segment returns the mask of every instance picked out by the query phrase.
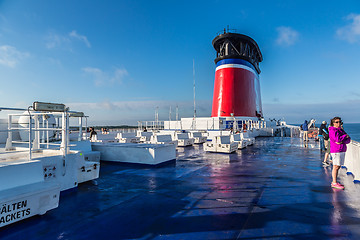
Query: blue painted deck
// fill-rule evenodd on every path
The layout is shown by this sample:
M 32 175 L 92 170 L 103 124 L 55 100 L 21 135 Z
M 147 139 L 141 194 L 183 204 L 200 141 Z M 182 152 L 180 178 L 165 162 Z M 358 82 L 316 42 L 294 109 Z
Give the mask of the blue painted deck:
M 140 167 L 118 164 L 101 164 L 100 179 L 80 185 L 78 189 L 61 195 L 59 208 L 53 210 L 42 216 L 36 216 L 18 223 L 0 229 L 0 240 L 27 239 L 45 240 L 54 239 L 90 240 L 95 239 L 316 239 L 360 239 L 360 185 L 353 183 L 352 175 L 346 175 L 345 170 L 341 169 L 340 180 L 345 186 L 345 191 L 330 189 L 331 175 L 331 167 L 322 167 L 319 149 L 305 148 L 301 145 L 299 139 L 281 138 L 257 138 L 256 144 L 230 155 L 210 153 L 205 153 L 198 147 L 181 148 L 179 152 L 179 160 L 175 163 L 156 168 Z

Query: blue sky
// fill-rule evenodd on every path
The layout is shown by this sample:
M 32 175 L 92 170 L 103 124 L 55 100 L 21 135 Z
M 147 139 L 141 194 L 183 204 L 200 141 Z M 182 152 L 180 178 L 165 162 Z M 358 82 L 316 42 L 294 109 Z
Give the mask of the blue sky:
M 26 107 L 37 101 L 64 103 L 73 110 L 83 111 L 90 116 L 88 124 L 136 124 L 136 120 L 153 120 L 155 109 L 159 106 L 159 118 L 166 121 L 169 117 L 169 109 L 171 105 L 173 120 L 175 107 L 179 106 L 179 117 L 191 117 L 193 113 L 193 59 L 195 63 L 196 99 L 198 116 L 210 116 L 215 67 L 214 60 L 216 53 L 211 44 L 216 34 L 227 26 L 251 37 L 258 43 L 263 55 L 260 77 L 263 109 L 266 118 L 283 118 L 289 122 L 297 123 L 310 118 L 327 120 L 336 115 L 342 116 L 345 122 L 360 122 L 360 64 L 360 4 L 356 1 L 210 1 L 106 1 L 0 0 L 0 106 L 13 107 Z

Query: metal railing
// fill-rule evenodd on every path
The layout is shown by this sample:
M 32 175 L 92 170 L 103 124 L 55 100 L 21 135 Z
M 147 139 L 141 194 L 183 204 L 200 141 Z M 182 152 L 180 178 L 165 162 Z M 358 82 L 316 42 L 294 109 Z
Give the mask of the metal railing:
M 7 132 L 7 138 L 5 147 L 5 151 L 10 152 L 16 150 L 14 144 L 21 147 L 28 146 L 27 148 L 29 153 L 29 160 L 32 160 L 32 154 L 34 151 L 38 151 L 44 148 L 49 149 L 52 145 L 54 150 L 60 150 L 62 155 L 65 157 L 69 152 L 69 121 L 70 117 L 74 117 L 79 118 L 79 131 L 78 140 L 82 140 L 82 129 L 83 119 L 86 116 L 80 115 L 76 115 L 78 112 L 63 111 L 65 112 L 34 112 L 27 109 L 7 108 L 0 108 L 0 110 L 21 111 L 27 111 L 21 114 L 8 114 L 8 128 L 5 130 L 0 130 L 0 132 Z M 13 138 L 13 133 L 19 133 L 19 139 Z M 52 124 L 48 123 L 50 118 L 52 119 Z
M 354 176 L 354 180 L 359 181 L 360 181 L 360 143 L 352 140 L 347 146 L 347 150 L 345 156 L 345 161 L 344 166 L 348 169 L 346 170 L 350 173 Z
M 154 131 L 159 130 L 163 130 L 164 128 L 164 121 L 138 121 L 138 130 L 144 130 L 146 128 L 148 130 Z

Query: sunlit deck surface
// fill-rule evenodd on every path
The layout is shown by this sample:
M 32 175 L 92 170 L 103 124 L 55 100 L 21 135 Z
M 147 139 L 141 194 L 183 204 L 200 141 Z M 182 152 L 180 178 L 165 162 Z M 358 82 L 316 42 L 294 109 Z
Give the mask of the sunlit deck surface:
M 101 165 L 100 179 L 80 185 L 77 190 L 61 194 L 59 207 L 42 216 L 36 216 L 0 229 L 0 240 L 16 239 L 77 239 L 255 239 L 360 239 L 360 184 L 354 184 L 352 176 L 346 174 L 345 170 L 341 169 L 340 180 L 345 186 L 345 191 L 330 189 L 331 175 L 331 167 L 322 167 L 319 148 L 304 148 L 299 139 L 281 138 L 257 138 L 255 145 L 231 154 L 204 153 L 201 146 L 180 148 L 177 162 L 159 167 L 152 167 L 103 163 Z

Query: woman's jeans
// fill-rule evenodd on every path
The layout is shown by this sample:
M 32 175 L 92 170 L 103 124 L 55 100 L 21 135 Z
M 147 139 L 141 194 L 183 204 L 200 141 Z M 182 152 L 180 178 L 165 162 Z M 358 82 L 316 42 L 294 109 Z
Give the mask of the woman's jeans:
M 322 135 L 318 135 L 319 140 L 320 144 L 320 149 L 321 151 L 325 151 L 326 150 L 325 147 L 324 140 L 324 136 Z

